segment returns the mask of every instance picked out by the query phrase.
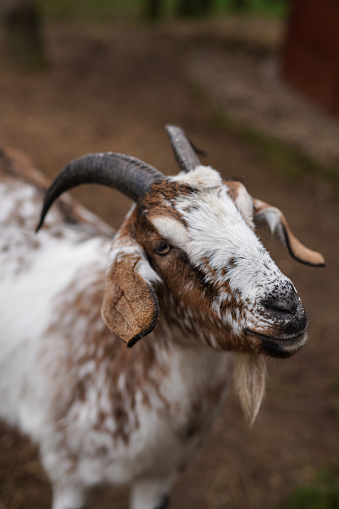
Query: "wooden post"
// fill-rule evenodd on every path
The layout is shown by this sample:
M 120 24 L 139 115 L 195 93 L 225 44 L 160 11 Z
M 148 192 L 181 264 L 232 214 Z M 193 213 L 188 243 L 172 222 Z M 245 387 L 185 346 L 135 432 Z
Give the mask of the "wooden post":
M 232 8 L 235 10 L 239 11 L 244 10 L 247 6 L 248 8 L 248 0 L 232 0 Z
M 40 67 L 46 63 L 41 32 L 41 23 L 40 16 L 35 4 L 30 0 L 2 0 L 3 18 L 7 56 L 11 64 L 15 66 L 23 67 L 27 68 L 32 67 Z
M 183 17 L 196 16 L 205 16 L 210 12 L 213 5 L 213 0 L 178 0 L 177 5 L 176 14 Z
M 146 0 L 145 13 L 146 20 L 147 19 L 154 20 L 160 18 L 162 9 L 162 0 Z

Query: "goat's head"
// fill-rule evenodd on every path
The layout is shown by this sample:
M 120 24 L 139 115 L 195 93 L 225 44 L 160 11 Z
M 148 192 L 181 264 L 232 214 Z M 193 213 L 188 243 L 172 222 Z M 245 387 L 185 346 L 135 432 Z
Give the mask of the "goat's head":
M 266 223 L 297 260 L 313 265 L 323 265 L 324 261 L 321 255 L 304 247 L 292 234 L 280 210 L 251 197 L 244 186 L 236 181 L 223 181 L 214 169 L 201 165 L 192 146 L 181 129 L 168 125 L 167 130 L 181 173 L 173 177 L 166 177 L 156 169 L 132 157 L 111 153 L 89 155 L 71 162 L 55 180 L 48 191 L 39 228 L 51 204 L 63 191 L 84 183 L 96 183 L 110 186 L 123 192 L 136 203 L 114 239 L 109 260 L 102 310 L 103 319 L 109 328 L 131 346 L 154 329 L 157 321 L 159 304 L 169 321 L 205 343 L 218 349 L 260 353 L 278 357 L 288 357 L 305 344 L 307 319 L 303 306 L 291 281 L 281 273 L 254 232 L 255 223 Z

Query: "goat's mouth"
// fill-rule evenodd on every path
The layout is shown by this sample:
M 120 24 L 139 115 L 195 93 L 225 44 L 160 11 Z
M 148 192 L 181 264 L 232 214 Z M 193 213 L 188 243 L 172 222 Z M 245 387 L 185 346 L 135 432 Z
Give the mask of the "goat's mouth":
M 272 357 L 283 358 L 287 358 L 291 356 L 301 349 L 306 342 L 307 338 L 307 333 L 305 329 L 302 331 L 294 335 L 285 335 L 282 337 L 276 337 L 268 336 L 252 330 L 247 328 L 246 332 L 260 339 L 260 349 L 261 353 L 268 355 Z

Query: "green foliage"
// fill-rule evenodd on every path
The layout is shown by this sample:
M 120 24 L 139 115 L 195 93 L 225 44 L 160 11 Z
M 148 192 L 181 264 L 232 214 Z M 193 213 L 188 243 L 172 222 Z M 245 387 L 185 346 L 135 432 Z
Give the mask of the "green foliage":
M 332 466 L 323 470 L 316 475 L 312 482 L 299 487 L 286 499 L 274 509 L 339 509 L 339 460 Z
M 277 17 L 281 17 L 286 15 L 288 4 L 285 0 L 247 0 L 247 7 L 243 12 L 253 14 L 268 15 Z M 216 0 L 216 6 L 219 13 L 225 12 L 229 13 L 234 11 L 234 0 Z
M 38 4 L 43 15 L 50 17 L 66 19 L 74 19 L 78 18 L 90 21 L 100 22 L 111 21 L 116 18 L 125 17 L 133 17 L 141 12 L 141 8 L 144 3 L 139 0 L 54 0 L 37 0 Z
M 43 15 L 56 18 L 70 19 L 78 18 L 100 22 L 108 22 L 114 19 L 126 18 L 133 19 L 140 19 L 145 12 L 146 4 L 146 0 L 47 0 L 36 0 L 39 7 Z M 242 12 L 249 14 L 256 14 L 274 16 L 280 17 L 285 15 L 287 7 L 287 0 L 247 0 L 247 6 Z M 228 15 L 234 12 L 234 0 L 214 0 L 214 4 L 211 12 L 212 16 Z M 178 0 L 162 0 L 162 15 L 167 18 L 174 17 L 177 10 Z

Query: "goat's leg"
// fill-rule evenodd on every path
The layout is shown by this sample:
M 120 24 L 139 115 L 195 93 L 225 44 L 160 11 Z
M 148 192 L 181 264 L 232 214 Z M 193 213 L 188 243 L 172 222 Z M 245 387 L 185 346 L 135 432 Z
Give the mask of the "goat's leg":
M 57 429 L 50 427 L 51 433 L 46 434 L 40 444 L 40 453 L 42 462 L 52 485 L 52 495 L 53 493 L 52 509 L 86 509 L 87 491 L 86 486 L 79 480 L 78 471 L 79 464 L 75 457 L 69 451 L 65 445 L 64 435 L 60 434 Z
M 154 509 L 166 509 L 168 508 L 169 500 L 169 495 L 165 495 L 164 497 L 163 495 L 161 502 L 160 500 L 160 504 Z
M 148 478 L 146 479 L 140 480 L 134 483 L 131 494 L 131 503 L 130 505 L 131 509 L 164 509 L 168 508 L 169 496 L 169 492 L 173 482 L 173 478 Z
M 85 509 L 86 501 L 86 493 L 81 485 L 75 485 L 73 484 L 71 485 L 59 487 L 61 486 L 53 487 L 53 498 L 52 509 Z

